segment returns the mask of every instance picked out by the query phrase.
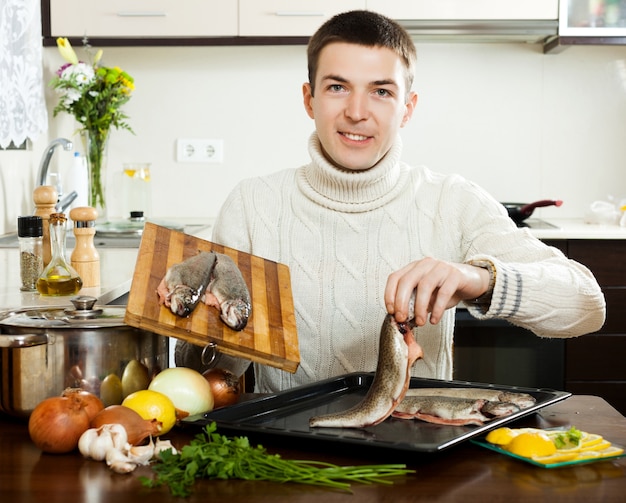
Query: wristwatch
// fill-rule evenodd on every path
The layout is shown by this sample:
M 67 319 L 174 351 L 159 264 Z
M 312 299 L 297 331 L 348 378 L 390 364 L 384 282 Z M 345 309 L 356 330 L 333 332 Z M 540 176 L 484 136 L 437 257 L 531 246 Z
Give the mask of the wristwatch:
M 467 264 L 485 269 L 489 272 L 489 282 L 487 290 L 479 297 L 470 302 L 473 304 L 484 307 L 488 307 L 490 305 L 495 284 L 497 272 L 494 264 L 492 261 L 485 259 L 479 259 L 477 260 L 471 260 L 467 262 Z

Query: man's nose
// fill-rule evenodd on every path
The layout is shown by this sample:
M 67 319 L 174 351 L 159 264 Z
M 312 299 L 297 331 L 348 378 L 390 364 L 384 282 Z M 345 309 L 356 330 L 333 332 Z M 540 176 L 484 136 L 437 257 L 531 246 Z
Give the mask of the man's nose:
M 350 118 L 355 121 L 359 121 L 367 118 L 368 112 L 368 106 L 367 97 L 364 93 L 354 92 L 350 94 L 347 104 L 345 114 Z

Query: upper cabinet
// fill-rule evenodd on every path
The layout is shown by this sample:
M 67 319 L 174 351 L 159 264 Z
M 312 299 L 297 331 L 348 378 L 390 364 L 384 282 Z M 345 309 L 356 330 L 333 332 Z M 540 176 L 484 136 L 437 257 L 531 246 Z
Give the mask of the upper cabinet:
M 560 5 L 559 34 L 565 36 L 615 36 L 622 37 L 626 35 L 626 0 L 563 0 Z
M 239 0 L 239 35 L 243 37 L 294 37 L 311 36 L 323 22 L 338 13 L 350 10 L 366 9 L 366 0 L 361 0 Z
M 570 45 L 579 44 L 626 44 L 626 0 L 297 0 L 41 0 L 44 45 L 54 45 L 57 37 L 68 37 L 75 43 L 87 36 L 94 45 L 220 45 L 305 43 L 320 25 L 334 14 L 355 9 L 367 9 L 379 12 L 399 21 L 416 41 L 470 41 L 493 42 L 513 41 L 542 44 L 545 52 L 556 51 Z
M 238 32 L 238 5 L 237 0 L 99 0 L 47 0 L 49 4 L 50 34 L 52 38 L 60 37 L 119 38 L 167 37 L 195 37 L 236 36 Z
M 398 20 L 549 20 L 556 21 L 558 17 L 558 10 L 559 0 L 427 0 L 367 0 L 367 8 L 381 13 Z

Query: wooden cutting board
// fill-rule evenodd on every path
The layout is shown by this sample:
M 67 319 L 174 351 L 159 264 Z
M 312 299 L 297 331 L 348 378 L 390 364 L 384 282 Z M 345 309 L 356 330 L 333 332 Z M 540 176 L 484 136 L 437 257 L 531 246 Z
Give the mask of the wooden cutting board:
M 151 223 L 146 223 L 143 233 L 133 277 L 124 322 L 131 326 L 151 331 L 164 336 L 175 337 L 203 347 L 215 342 L 218 351 L 282 369 L 293 373 L 297 369 L 300 359 L 289 270 L 287 266 L 229 248 Z M 189 317 L 179 317 L 160 304 L 156 289 L 170 267 L 198 253 L 200 251 L 213 251 L 230 256 L 238 266 L 249 289 L 252 305 L 251 315 L 244 330 L 236 331 L 228 327 L 220 318 L 216 308 L 199 303 Z

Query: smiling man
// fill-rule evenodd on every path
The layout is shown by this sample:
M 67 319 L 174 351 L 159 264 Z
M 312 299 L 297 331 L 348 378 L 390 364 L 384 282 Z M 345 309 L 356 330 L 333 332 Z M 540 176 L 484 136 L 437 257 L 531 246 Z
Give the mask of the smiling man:
M 417 340 L 424 355 L 412 366 L 413 376 L 451 379 L 455 306 L 461 302 L 479 319 L 502 318 L 545 337 L 572 337 L 598 330 L 604 322 L 606 302 L 591 271 L 514 225 L 503 206 L 479 187 L 459 176 L 438 174 L 422 166 L 410 166 L 402 161 L 401 129 L 410 120 L 418 100 L 412 89 L 416 50 L 406 31 L 390 19 L 369 11 L 352 11 L 332 17 L 312 36 L 308 48 L 309 81 L 302 86 L 305 111 L 316 123 L 309 141 L 310 164 L 240 182 L 227 199 L 215 224 L 212 241 L 290 266 L 301 361 L 295 374 L 255 363 L 256 392 L 275 392 L 351 372 L 376 370 L 380 327 L 387 313 L 393 314 L 398 322 L 408 319 L 410 294 L 416 291 L 414 308 Z M 199 364 L 201 348 L 178 342 L 176 363 L 204 370 Z M 250 362 L 219 355 L 215 366 L 226 367 L 241 375 Z

